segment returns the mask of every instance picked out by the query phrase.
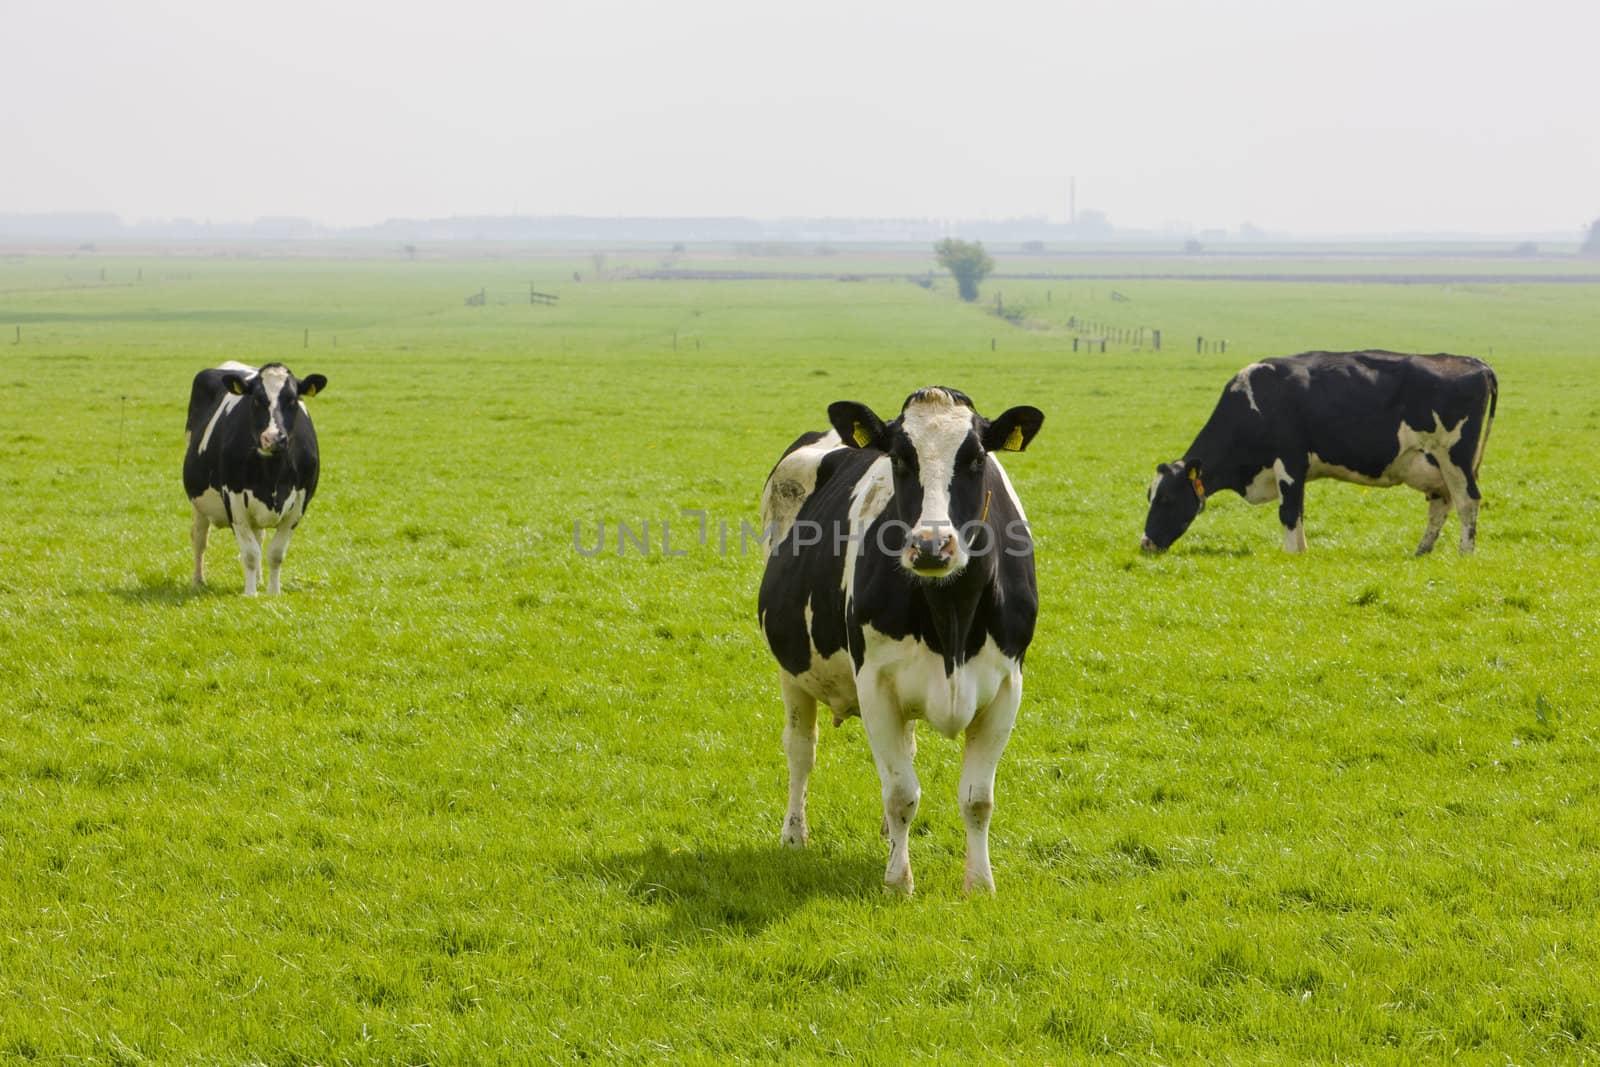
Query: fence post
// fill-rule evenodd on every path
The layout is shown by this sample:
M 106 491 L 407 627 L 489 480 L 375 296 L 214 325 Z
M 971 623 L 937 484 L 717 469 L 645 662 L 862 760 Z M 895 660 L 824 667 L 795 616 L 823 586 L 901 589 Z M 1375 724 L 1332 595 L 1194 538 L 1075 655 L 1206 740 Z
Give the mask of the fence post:
M 305 328 L 303 336 L 303 348 L 308 348 L 309 344 L 309 329 Z
M 1155 351 L 1160 351 L 1161 347 L 1161 331 L 1158 329 L 1152 329 L 1152 333 L 1153 347 Z
M 1220 350 L 1224 355 L 1227 350 L 1227 343 L 1228 343 L 1226 339 L 1222 339 L 1220 342 Z
M 1072 350 L 1075 354 L 1079 349 L 1079 338 L 1075 336 L 1072 339 Z
M 1204 340 L 1203 336 L 1197 336 L 1196 342 L 1196 354 L 1203 353 L 1204 349 Z
M 1106 351 L 1106 339 L 1102 336 L 1100 344 L 1100 350 L 1103 355 Z

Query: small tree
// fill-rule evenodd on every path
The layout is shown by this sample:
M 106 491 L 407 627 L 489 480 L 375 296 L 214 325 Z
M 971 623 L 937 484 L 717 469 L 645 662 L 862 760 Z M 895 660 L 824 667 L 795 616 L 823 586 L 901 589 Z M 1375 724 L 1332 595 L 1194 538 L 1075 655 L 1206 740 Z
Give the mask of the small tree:
M 981 242 L 968 242 L 951 238 L 947 238 L 934 246 L 939 263 L 951 272 L 957 282 L 960 298 L 965 301 L 976 301 L 979 293 L 978 285 L 994 268 L 994 262 L 985 250 Z
M 1600 219 L 1596 219 L 1590 226 L 1587 237 L 1580 249 L 1580 254 L 1587 256 L 1600 256 Z

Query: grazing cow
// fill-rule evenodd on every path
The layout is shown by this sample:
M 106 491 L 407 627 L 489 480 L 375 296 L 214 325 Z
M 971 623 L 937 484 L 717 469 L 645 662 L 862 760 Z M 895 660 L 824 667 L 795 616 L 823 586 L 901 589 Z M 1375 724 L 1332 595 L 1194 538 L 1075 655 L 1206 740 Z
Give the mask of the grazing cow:
M 262 531 L 268 527 L 277 530 L 266 549 L 269 594 L 279 594 L 281 567 L 292 532 L 299 523 L 317 487 L 319 466 L 317 441 L 311 419 L 302 401 L 326 388 L 327 378 L 317 373 L 298 380 L 282 363 L 269 363 L 258 369 L 233 361 L 201 372 L 194 379 L 188 412 L 183 480 L 193 508 L 194 585 L 204 585 L 203 556 L 211 526 L 231 526 L 238 541 L 247 597 L 256 595 L 262 560 Z
M 815 759 L 817 702 L 830 706 L 836 727 L 848 716 L 860 715 L 879 774 L 889 855 L 884 881 L 891 890 L 913 891 L 907 836 L 921 795 L 914 767 L 915 720 L 922 719 L 946 738 L 966 733 L 958 796 L 967 835 L 966 889 L 994 891 L 987 845 L 995 770 L 1010 735 L 1022 694 L 1022 661 L 1034 631 L 1037 603 L 1031 536 L 1020 504 L 994 451 L 1023 451 L 1043 422 L 1037 408 L 1016 406 L 991 421 L 980 416 L 965 393 L 935 386 L 911 394 L 897 418 L 886 424 L 864 404 L 839 401 L 828 408 L 834 432 L 805 434 L 788 449 L 769 476 L 762 494 L 762 525 L 771 542 L 759 598 L 760 625 L 780 668 L 780 686 L 786 713 L 783 741 L 789 768 L 789 802 L 780 839 L 793 848 L 806 843 L 806 784 Z
M 1147 551 L 1163 551 L 1181 536 L 1215 491 L 1232 490 L 1254 505 L 1278 498 L 1287 552 L 1304 552 L 1303 506 L 1305 482 L 1324 477 L 1380 488 L 1404 483 L 1428 495 L 1429 516 L 1417 555 L 1431 551 L 1452 506 L 1461 521 L 1460 551 L 1473 551 L 1480 495 L 1477 478 L 1497 400 L 1497 379 L 1487 364 L 1474 358 L 1444 354 L 1406 355 L 1383 351 L 1313 352 L 1261 361 L 1243 368 L 1228 384 L 1212 414 L 1181 460 L 1160 464 L 1148 492 L 1149 509 L 1141 546 Z

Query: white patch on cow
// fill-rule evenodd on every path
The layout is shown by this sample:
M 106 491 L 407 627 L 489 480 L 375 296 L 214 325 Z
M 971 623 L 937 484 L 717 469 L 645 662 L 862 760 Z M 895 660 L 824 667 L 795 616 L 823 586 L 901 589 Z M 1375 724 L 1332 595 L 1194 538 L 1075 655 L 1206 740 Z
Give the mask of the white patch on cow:
M 1147 502 L 1153 502 L 1163 480 L 1167 475 L 1159 471 L 1154 477 L 1147 490 Z
M 196 454 L 203 454 L 206 450 L 215 427 L 223 416 L 232 411 L 235 406 L 241 401 L 242 397 L 229 392 L 223 396 L 204 430 Z
M 1304 553 L 1307 549 L 1307 542 L 1304 530 L 1303 519 L 1293 527 L 1285 530 L 1284 551 L 1295 554 Z
M 1006 472 L 1000 462 L 998 457 L 993 453 L 989 453 L 988 462 L 998 474 L 1011 504 L 1015 510 L 1019 520 L 1026 522 L 1026 516 L 1019 499 Z
M 813 611 L 809 602 L 803 612 L 810 655 L 808 670 L 793 676 L 793 681 L 812 697 L 825 704 L 833 711 L 836 724 L 857 712 L 857 695 L 853 659 L 844 647 L 827 657 L 821 655 L 812 637 Z
M 841 574 L 841 588 L 847 592 L 851 589 L 862 542 L 872 524 L 885 510 L 893 496 L 892 464 L 887 456 L 880 456 L 869 467 L 852 489 L 851 500 L 847 518 L 848 526 L 844 565 Z M 832 531 L 823 533 L 831 551 Z
M 1492 391 L 1485 402 L 1471 474 L 1476 478 L 1485 452 L 1492 420 L 1491 413 L 1494 395 Z
M 902 414 L 902 428 L 916 450 L 922 491 L 922 507 L 913 532 L 915 536 L 934 538 L 953 537 L 956 528 L 950 517 L 950 493 L 957 453 L 972 430 L 974 412 L 941 389 L 929 389 L 908 405 Z M 968 562 L 967 547 L 954 537 L 954 552 L 946 574 L 959 572 Z
M 1277 499 L 1280 493 L 1278 474 L 1276 466 L 1262 468 L 1245 486 L 1243 494 L 1247 502 L 1253 505 L 1257 505 Z
M 1260 414 L 1260 409 L 1254 397 L 1251 376 L 1253 372 L 1266 366 L 1265 364 L 1257 362 L 1247 366 L 1237 373 L 1228 387 L 1230 391 L 1241 392 L 1245 395 L 1250 409 Z
M 1402 422 L 1397 431 L 1397 454 L 1376 477 L 1325 461 L 1316 453 L 1311 453 L 1307 479 L 1327 478 L 1374 487 L 1387 487 L 1404 484 L 1428 494 L 1444 492 L 1450 479 L 1444 472 L 1448 468 L 1454 474 L 1455 466 L 1449 455 L 1450 450 L 1461 438 L 1466 418 L 1449 428 L 1444 426 L 1438 414 L 1434 413 L 1434 429 L 1419 431 Z
M 242 363 L 242 362 L 230 360 L 223 363 L 218 369 L 226 371 L 230 371 L 244 374 L 248 376 L 252 376 L 258 373 L 257 368 Z
M 222 496 L 217 490 L 208 488 L 200 497 L 193 498 L 192 502 L 196 510 L 202 515 L 214 526 L 220 527 L 230 525 Z
M 910 636 L 893 639 L 869 626 L 863 628 L 864 646 L 862 676 L 876 675 L 896 696 L 903 719 L 924 719 L 938 733 L 952 739 L 965 730 L 978 710 L 993 700 L 1004 680 L 1021 673 L 1020 663 L 1004 654 L 992 640 L 987 640 L 976 656 L 961 664 L 947 676 L 943 656 Z
M 290 376 L 287 368 L 279 365 L 269 367 L 260 372 L 261 381 L 267 397 L 269 409 L 268 425 L 261 434 L 260 443 L 262 450 L 269 451 L 279 445 L 287 435 L 285 429 L 281 400 Z
M 795 450 L 780 461 L 763 487 L 760 504 L 761 533 L 770 539 L 766 545 L 769 555 L 782 540 L 792 526 L 798 512 L 815 489 L 818 466 L 828 453 L 843 447 L 837 432 L 831 431 L 815 442 Z
M 1295 479 L 1287 473 L 1287 470 L 1281 458 L 1273 461 L 1272 469 L 1275 477 L 1280 487 L 1280 489 L 1295 484 Z

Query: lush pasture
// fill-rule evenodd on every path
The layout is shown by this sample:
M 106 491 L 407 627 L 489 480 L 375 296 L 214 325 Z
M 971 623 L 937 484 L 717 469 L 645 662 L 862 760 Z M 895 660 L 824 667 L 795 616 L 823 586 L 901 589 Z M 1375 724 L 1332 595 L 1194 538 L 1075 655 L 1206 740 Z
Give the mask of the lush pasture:
M 1600 287 L 1542 284 L 1421 286 L 1116 282 L 1004 282 L 1024 326 L 903 282 L 571 282 L 572 259 L 387 262 L 28 258 L 0 261 L 0 1059 L 130 1063 L 824 1058 L 1355 1060 L 1600 1059 L 1600 949 L 1592 930 L 1600 884 L 1599 617 Z M 1000 769 L 993 839 L 998 898 L 962 899 L 957 746 L 924 732 L 915 899 L 882 896 L 877 783 L 859 722 L 822 732 L 808 852 L 779 850 L 785 784 L 775 674 L 752 618 L 760 560 L 737 550 L 765 474 L 783 446 L 843 397 L 893 412 L 908 390 L 932 382 L 964 387 L 986 412 L 1031 402 L 1048 414 L 1035 446 L 1007 464 L 1036 528 L 1043 609 L 1018 728 Z M 1489 355 L 1501 380 L 1476 557 L 1457 557 L 1453 517 L 1433 557 L 1410 559 L 1427 511 L 1419 494 L 1317 483 L 1307 495 L 1308 556 L 1284 557 L 1274 510 L 1220 498 L 1166 557 L 1135 552 L 1150 472 L 1182 452 L 1231 372 L 1249 359 L 1312 347 L 1373 347 Z M 312 406 L 323 448 L 323 488 L 289 551 L 282 598 L 246 601 L 231 535 L 213 534 L 207 592 L 189 590 L 188 506 L 179 481 L 184 406 L 192 373 L 227 358 L 282 361 L 331 380 Z M 1165 329 L 1169 350 L 1071 355 L 1068 316 Z M 651 552 L 617 551 L 616 522 L 649 526 Z M 562 296 L 555 308 L 511 302 L 532 280 Z M 1193 353 L 1195 335 L 1230 338 L 1227 355 Z M 682 508 L 710 517 L 705 546 Z

